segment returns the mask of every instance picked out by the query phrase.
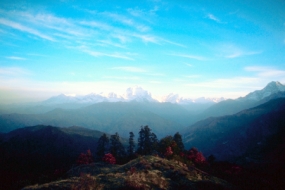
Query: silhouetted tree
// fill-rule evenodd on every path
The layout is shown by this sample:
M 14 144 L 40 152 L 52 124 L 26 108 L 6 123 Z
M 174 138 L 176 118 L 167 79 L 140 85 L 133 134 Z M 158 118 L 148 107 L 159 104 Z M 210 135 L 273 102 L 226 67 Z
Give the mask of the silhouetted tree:
M 126 155 L 125 149 L 121 142 L 120 143 L 120 138 L 118 134 L 119 133 L 115 133 L 115 135 L 111 135 L 110 142 L 110 152 L 116 159 L 125 157 Z
M 138 143 L 138 147 L 137 151 L 139 154 L 146 155 L 152 154 L 155 150 L 154 147 L 155 147 L 157 142 L 157 138 L 155 134 L 153 133 L 151 133 L 151 129 L 147 126 L 143 127 L 141 127 L 141 129 L 139 133 Z
M 167 136 L 163 138 L 159 141 L 159 149 L 158 147 L 159 152 L 163 155 L 165 152 L 167 147 L 170 147 L 173 141 L 173 137 L 171 136 Z
M 182 137 L 179 133 L 180 132 L 175 133 L 174 137 L 173 138 L 173 139 L 176 143 L 177 144 L 178 152 L 176 152 L 176 154 L 180 154 L 179 153 L 184 151 L 184 145 L 182 139 Z
M 109 139 L 105 133 L 99 138 L 97 145 L 96 158 L 96 160 L 101 160 L 103 156 L 107 153 L 109 145 Z
M 151 139 L 150 137 L 152 144 L 152 150 L 153 152 L 157 152 L 158 148 L 159 141 L 158 140 L 156 135 L 154 134 L 156 133 L 152 133 L 151 135 Z
M 134 153 L 135 147 L 134 137 L 134 133 L 132 132 L 128 133 L 130 134 L 129 140 L 128 153 L 129 157 L 132 158 Z
M 215 161 L 216 160 L 215 156 L 211 154 L 212 155 L 208 156 L 207 161 L 212 165 Z
M 141 125 L 141 130 L 139 131 L 138 144 L 137 152 L 140 154 L 143 154 L 144 146 L 144 140 L 145 142 L 144 138 L 145 140 L 144 135 L 144 130 L 142 126 Z

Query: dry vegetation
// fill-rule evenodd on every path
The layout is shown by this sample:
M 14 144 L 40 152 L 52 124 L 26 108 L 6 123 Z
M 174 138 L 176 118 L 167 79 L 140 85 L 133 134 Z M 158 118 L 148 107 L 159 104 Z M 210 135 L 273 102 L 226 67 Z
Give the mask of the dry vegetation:
M 87 190 L 96 189 L 171 189 L 232 189 L 232 186 L 225 181 L 210 175 L 192 166 L 190 166 L 176 160 L 169 160 L 154 156 L 142 156 L 123 165 L 113 165 L 102 163 L 95 163 L 87 165 L 81 165 L 70 170 L 67 174 L 67 179 L 62 180 L 41 185 L 35 185 L 24 188 L 25 190 L 32 189 L 89 189 Z

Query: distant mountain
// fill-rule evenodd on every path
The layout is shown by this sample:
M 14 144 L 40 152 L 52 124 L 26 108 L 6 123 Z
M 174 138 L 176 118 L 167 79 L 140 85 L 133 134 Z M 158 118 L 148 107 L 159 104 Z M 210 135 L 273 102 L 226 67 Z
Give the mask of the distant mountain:
M 150 93 L 140 87 L 136 86 L 137 87 L 132 87 L 128 88 L 123 96 L 118 95 L 114 93 L 107 93 L 109 94 L 99 93 L 100 94 L 92 93 L 87 95 L 77 96 L 69 96 L 62 94 L 59 95 L 51 98 L 42 102 L 43 105 L 52 105 L 69 104 L 73 103 L 74 104 L 88 104 L 88 105 L 101 102 L 127 102 L 131 101 L 144 102 L 157 102 L 157 100 L 153 99 Z
M 163 102 L 167 102 L 181 104 L 203 104 L 212 103 L 212 104 L 225 100 L 223 97 L 219 98 L 208 98 L 202 97 L 194 99 L 189 98 L 185 98 L 181 97 L 177 94 L 174 94 L 172 93 L 166 96 L 162 99 Z
M 249 153 L 257 150 L 257 149 L 261 150 L 264 147 L 268 147 L 268 139 L 279 133 L 283 136 L 285 135 L 285 98 L 278 98 L 265 103 L 256 107 L 242 111 L 237 114 L 219 117 L 213 117 L 200 121 L 189 127 L 187 131 L 183 134 L 185 146 L 189 148 L 193 146 L 197 148 L 207 155 L 213 154 L 215 156 L 220 160 L 234 160 L 245 155 L 250 155 Z M 282 142 L 275 142 L 275 145 L 270 149 L 272 150 L 276 147 L 282 144 Z M 249 156 L 249 159 L 257 159 L 255 155 L 255 158 Z
M 245 96 L 234 100 L 232 99 L 225 100 L 211 106 L 205 110 L 196 117 L 196 121 L 210 117 L 217 116 L 229 115 L 234 114 L 245 109 L 251 108 L 255 106 L 257 106 L 270 100 L 279 97 L 284 97 L 283 95 L 285 92 L 285 85 L 281 84 L 280 82 L 274 81 L 266 85 L 263 89 L 252 92 Z
M 140 102 L 160 102 L 152 97 L 151 93 L 141 87 L 135 86 L 137 87 L 131 87 L 127 89 L 124 95 L 118 95 L 112 92 L 108 94 L 100 93 L 99 94 L 93 93 L 87 95 L 75 96 L 70 96 L 63 94 L 56 96 L 50 98 L 40 103 L 42 105 L 60 105 L 77 104 L 81 104 L 90 105 L 95 103 L 106 102 L 129 102 L 133 101 Z M 213 104 L 224 100 L 224 98 L 207 98 L 203 97 L 195 99 L 185 98 L 181 97 L 177 94 L 170 94 L 161 99 L 162 102 L 168 102 L 176 104 L 181 104 L 185 105 L 190 104 L 206 104 L 210 103 Z
M 247 100 L 260 101 L 265 98 L 273 94 L 280 92 L 284 92 L 285 90 L 285 85 L 284 85 L 277 81 L 272 81 L 266 85 L 266 87 L 261 90 L 257 90 L 253 92 L 249 93 L 249 94 L 242 98 L 240 98 L 237 100 L 245 101 Z
M 110 134 L 117 132 L 120 134 L 127 136 L 130 131 L 133 131 L 136 136 L 141 126 L 148 125 L 158 137 L 173 134 L 181 129 L 183 129 L 190 120 L 188 111 L 184 108 L 176 104 L 166 103 L 150 103 L 128 102 L 102 102 L 78 109 L 55 109 L 43 114 L 8 114 L 0 115 L 0 132 L 8 132 L 15 129 L 27 126 L 37 125 L 40 124 L 66 127 L 75 125 L 106 132 Z
M 25 185 L 49 181 L 55 176 L 56 178 L 56 173 L 65 172 L 72 167 L 72 165 L 76 163 L 76 160 L 81 153 L 85 153 L 89 148 L 93 154 L 96 152 L 97 142 L 99 138 L 103 133 L 99 131 L 90 130 L 78 127 L 63 128 L 39 125 L 37 126 L 21 128 L 6 134 L 1 134 L 0 147 L 1 152 L 0 163 L 0 171 L 1 179 L 0 177 L 1 189 L 20 189 Z

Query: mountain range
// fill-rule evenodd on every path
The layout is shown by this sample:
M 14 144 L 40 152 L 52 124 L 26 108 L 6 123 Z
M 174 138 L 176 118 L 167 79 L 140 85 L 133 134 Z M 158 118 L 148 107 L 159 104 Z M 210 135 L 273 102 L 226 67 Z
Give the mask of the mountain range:
M 284 138 L 277 142 L 269 148 L 268 146 L 268 141 L 277 135 L 285 134 L 285 98 L 277 98 L 255 107 L 241 111 L 236 114 L 218 117 L 211 117 L 196 123 L 189 127 L 184 134 L 184 142 L 186 147 L 189 148 L 193 146 L 196 147 L 206 155 L 213 154 L 218 160 L 228 160 L 235 161 L 246 155 L 248 161 L 261 161 L 261 155 L 259 154 L 254 155 L 253 152 L 260 151 L 265 155 L 266 151 L 261 151 L 268 147 L 272 152 L 277 146 L 281 145 Z
M 92 104 L 102 102 L 129 102 L 133 101 L 140 102 L 159 102 L 159 101 L 152 97 L 151 93 L 146 90 L 145 90 L 141 87 L 137 86 L 135 87 L 131 87 L 127 89 L 124 95 L 119 95 L 113 92 L 107 94 L 103 93 L 93 93 L 86 95 L 75 96 L 71 96 L 63 94 L 57 95 L 59 96 L 52 97 L 42 102 L 39 102 L 43 105 L 56 105 L 73 103 L 74 104 Z M 185 98 L 181 97 L 177 94 L 172 93 L 162 98 L 161 102 L 166 102 L 182 104 L 201 103 L 215 103 L 224 100 L 224 98 L 205 98 L 203 97 L 195 99 Z
M 283 97 L 285 97 L 285 85 L 284 85 L 277 81 L 273 81 L 269 83 L 262 89 L 250 93 L 244 97 L 242 97 L 235 99 L 230 99 L 219 102 L 215 104 L 204 110 L 204 111 L 197 115 L 192 124 L 196 121 L 198 121 L 209 117 L 218 116 L 229 115 L 237 113 L 240 111 L 260 105 L 272 99 Z
M 64 127 L 75 126 L 82 126 L 91 129 L 103 131 L 111 134 L 117 132 L 124 134 L 128 134 L 132 130 L 136 135 L 139 130 L 140 126 L 149 125 L 158 136 L 162 137 L 166 135 L 170 135 L 178 131 L 182 131 L 196 122 L 210 117 L 228 115 L 234 114 L 240 111 L 254 107 L 273 99 L 280 97 L 285 97 L 285 86 L 278 82 L 271 82 L 266 87 L 261 90 L 255 91 L 244 97 L 233 100 L 225 100 L 214 104 L 210 103 L 198 104 L 179 104 L 175 103 L 151 101 L 149 93 L 140 88 L 133 89 L 129 89 L 128 97 L 133 100 L 140 94 L 140 100 L 146 100 L 144 101 L 114 102 L 101 102 L 93 104 L 86 104 L 66 103 L 66 100 L 71 101 L 79 100 L 73 97 L 62 95 L 43 101 L 47 104 L 55 103 L 53 106 L 49 105 L 40 105 L 29 107 L 23 110 L 33 110 L 31 114 L 13 113 L 0 115 L 0 132 L 8 132 L 21 127 L 37 125 L 41 124 L 46 125 L 51 125 Z M 80 105 L 71 109 L 71 105 Z M 62 105 L 70 105 L 69 109 Z M 81 102 L 86 99 L 82 97 Z

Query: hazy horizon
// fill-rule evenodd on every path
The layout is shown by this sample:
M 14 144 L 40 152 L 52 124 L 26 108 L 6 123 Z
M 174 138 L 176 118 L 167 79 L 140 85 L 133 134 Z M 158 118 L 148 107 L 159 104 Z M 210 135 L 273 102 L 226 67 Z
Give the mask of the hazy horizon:
M 3 0 L 0 6 L 0 103 L 13 103 L 44 100 L 52 96 L 63 94 L 76 94 L 81 95 L 93 93 L 106 93 L 113 92 L 122 95 L 128 87 L 140 86 L 151 93 L 153 97 L 158 98 L 173 93 L 185 98 L 218 98 L 222 97 L 234 99 L 263 88 L 271 81 L 278 81 L 285 84 L 285 2 L 277 1 L 258 1 L 242 2 L 238 1 L 230 2 L 224 0 L 219 2 L 203 1 L 198 2 L 149 0 L 140 2 L 126 1 L 118 3 L 114 1 L 93 1 L 88 3 L 74 0 L 37 2 L 32 0 L 22 1 L 9 1 Z

